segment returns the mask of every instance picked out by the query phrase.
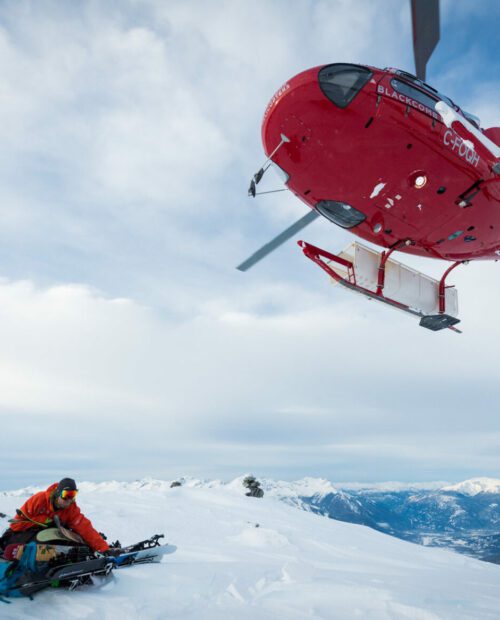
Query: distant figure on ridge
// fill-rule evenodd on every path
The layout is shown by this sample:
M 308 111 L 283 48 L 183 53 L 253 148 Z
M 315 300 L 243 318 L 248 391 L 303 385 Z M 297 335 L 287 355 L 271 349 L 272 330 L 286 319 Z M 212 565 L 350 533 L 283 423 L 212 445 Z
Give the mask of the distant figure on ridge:
M 64 478 L 58 483 L 53 483 L 44 491 L 36 493 L 25 502 L 21 508 L 16 510 L 16 516 L 10 520 L 10 525 L 0 538 L 0 549 L 5 549 L 8 545 L 16 543 L 23 544 L 35 539 L 39 532 L 48 528 L 64 526 L 81 537 L 85 543 L 95 551 L 104 552 L 110 549 L 102 535 L 94 529 L 91 522 L 81 512 L 76 503 L 78 491 L 75 481 L 70 478 Z
M 264 491 L 260 487 L 260 482 L 257 481 L 254 476 L 249 476 L 245 477 L 243 481 L 243 486 L 250 490 L 246 494 L 246 496 L 253 497 L 262 498 L 264 495 Z

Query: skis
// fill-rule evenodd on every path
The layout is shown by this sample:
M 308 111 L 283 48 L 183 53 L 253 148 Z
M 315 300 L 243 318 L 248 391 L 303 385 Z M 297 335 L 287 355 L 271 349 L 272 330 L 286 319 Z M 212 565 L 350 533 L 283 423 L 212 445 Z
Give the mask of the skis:
M 129 551 L 112 558 L 115 562 L 117 567 L 120 568 L 134 564 L 149 563 L 154 563 L 161 562 L 164 555 L 170 554 L 176 552 L 177 546 L 166 544 L 144 549 L 136 551 Z
M 121 549 L 122 553 L 114 557 L 117 567 L 129 566 L 133 564 L 161 562 L 162 556 L 175 552 L 177 546 L 165 544 L 163 546 L 159 541 L 165 535 L 154 535 L 149 539 L 141 541 L 137 543 Z M 118 540 L 111 548 L 116 547 L 120 548 L 120 544 Z
M 29 573 L 20 577 L 15 587 L 16 590 L 27 596 L 29 596 L 47 587 L 67 587 L 71 590 L 90 582 L 93 576 L 104 576 L 109 575 L 114 566 L 113 558 L 104 557 L 73 563 L 71 563 L 49 569 L 43 576 L 35 576 Z

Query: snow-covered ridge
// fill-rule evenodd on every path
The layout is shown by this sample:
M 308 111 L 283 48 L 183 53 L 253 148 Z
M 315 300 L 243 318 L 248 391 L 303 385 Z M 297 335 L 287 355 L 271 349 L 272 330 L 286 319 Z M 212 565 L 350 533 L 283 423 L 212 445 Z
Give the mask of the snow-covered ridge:
M 124 491 L 151 491 L 162 492 L 169 491 L 173 482 L 180 482 L 183 487 L 190 488 L 203 488 L 207 489 L 222 488 L 244 494 L 243 480 L 248 473 L 228 482 L 187 477 L 181 477 L 174 480 L 160 480 L 149 477 L 134 481 L 77 482 L 79 489 L 83 492 L 100 492 L 104 493 Z M 323 496 L 339 492 L 327 479 L 306 477 L 300 480 L 291 482 L 260 478 L 261 485 L 266 493 L 278 498 L 293 497 L 304 497 Z M 30 486 L 17 490 L 4 492 L 1 494 L 19 496 L 30 495 L 47 487 L 40 487 Z
M 322 497 L 331 494 L 337 494 L 343 490 L 358 491 L 382 491 L 386 492 L 411 490 L 433 490 L 452 491 L 470 495 L 481 493 L 500 493 L 500 479 L 483 477 L 475 478 L 452 484 L 441 481 L 429 482 L 417 482 L 411 483 L 392 481 L 373 483 L 351 482 L 331 482 L 323 478 L 305 477 L 295 481 L 285 481 L 263 478 L 258 478 L 265 493 L 283 499 Z M 161 492 L 169 490 L 174 480 L 163 480 L 147 477 L 136 481 L 78 482 L 79 488 L 84 491 L 110 492 L 124 490 L 144 490 Z M 247 473 L 228 482 L 217 480 L 201 479 L 190 477 L 181 477 L 175 480 L 188 488 L 224 488 L 244 493 L 242 482 Z M 21 496 L 30 495 L 47 487 L 30 486 L 21 489 L 0 492 L 0 495 L 10 495 Z
M 262 480 L 262 487 L 266 491 L 274 496 L 280 497 L 289 495 L 293 496 L 295 495 L 305 497 L 324 496 L 330 494 L 335 494 L 339 492 L 337 488 L 332 485 L 328 480 L 321 478 L 306 477 L 293 482 L 281 481 L 277 481 L 270 479 L 266 479 Z
M 445 486 L 441 490 L 446 491 L 450 491 L 472 496 L 482 493 L 489 493 L 500 494 L 500 479 L 482 477 L 478 477 L 464 481 L 454 485 Z
M 420 482 L 412 482 L 412 483 L 392 481 L 387 481 L 385 482 L 370 483 L 356 482 L 349 482 L 333 483 L 336 488 L 344 490 L 357 491 L 388 492 L 411 491 L 439 490 L 450 483 L 442 481 Z
M 125 491 L 147 491 L 164 492 L 170 489 L 173 482 L 180 482 L 182 486 L 189 488 L 212 488 L 231 487 L 232 483 L 227 483 L 217 480 L 204 480 L 200 479 L 183 477 L 173 480 L 161 480 L 147 477 L 142 479 L 133 481 L 115 481 L 115 480 L 99 482 L 77 481 L 78 487 L 81 492 L 90 492 L 105 493 Z M 16 490 L 0 492 L 0 496 L 28 496 L 32 494 L 46 489 L 48 485 L 42 486 L 30 486 Z

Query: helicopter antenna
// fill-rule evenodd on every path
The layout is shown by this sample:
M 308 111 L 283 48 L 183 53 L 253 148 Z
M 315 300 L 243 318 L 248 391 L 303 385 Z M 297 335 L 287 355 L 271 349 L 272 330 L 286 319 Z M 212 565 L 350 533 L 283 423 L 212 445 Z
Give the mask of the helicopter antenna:
M 411 5 L 414 53 L 416 71 L 416 75 L 420 80 L 425 81 L 426 77 L 426 66 L 440 38 L 440 29 L 439 0 L 411 0 Z

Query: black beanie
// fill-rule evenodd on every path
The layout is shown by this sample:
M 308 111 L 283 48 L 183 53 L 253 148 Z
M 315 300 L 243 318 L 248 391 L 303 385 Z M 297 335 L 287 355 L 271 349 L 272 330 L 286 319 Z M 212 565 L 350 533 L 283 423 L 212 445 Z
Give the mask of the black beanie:
M 60 496 L 63 490 L 77 490 L 76 482 L 73 479 L 69 478 L 63 478 L 58 484 L 56 491 L 56 496 Z

